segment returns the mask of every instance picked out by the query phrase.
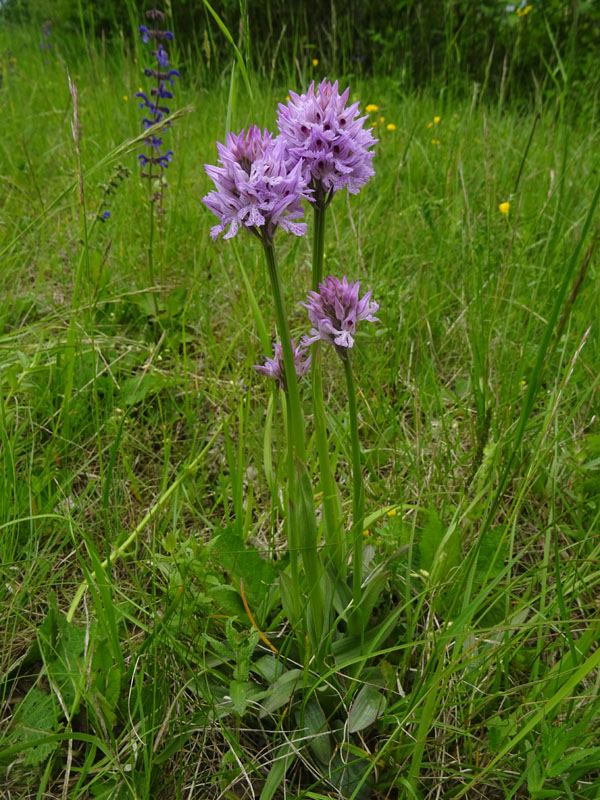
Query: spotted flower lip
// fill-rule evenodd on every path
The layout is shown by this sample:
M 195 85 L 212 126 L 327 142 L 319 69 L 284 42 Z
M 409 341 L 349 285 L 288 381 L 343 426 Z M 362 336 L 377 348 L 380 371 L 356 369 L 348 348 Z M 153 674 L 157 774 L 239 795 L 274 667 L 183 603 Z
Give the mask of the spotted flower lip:
M 203 202 L 221 221 L 211 229 L 211 236 L 214 240 L 227 229 L 224 238 L 229 239 L 236 235 L 240 227 L 244 227 L 261 238 L 271 239 L 277 226 L 296 235 L 303 235 L 306 231 L 306 224 L 297 220 L 303 217 L 302 198 L 310 198 L 311 190 L 307 187 L 300 162 L 290 167 L 284 143 L 265 129 L 262 133 L 257 126 L 251 126 L 246 133 L 243 129 L 239 134 L 228 134 L 226 144 L 217 143 L 220 166 L 205 165 L 205 170 L 216 187 L 203 198 Z
M 266 357 L 264 365 L 254 365 L 254 369 L 259 373 L 275 380 L 281 388 L 286 389 L 285 370 L 282 346 L 280 342 L 276 342 L 274 346 L 274 358 Z M 310 367 L 312 357 L 309 353 L 305 360 L 306 350 L 301 346 L 296 346 L 293 337 L 291 343 L 297 377 L 300 378 L 307 373 Z
M 363 126 L 368 117 L 359 115 L 359 106 L 357 102 L 348 106 L 349 87 L 340 95 L 337 80 L 333 84 L 325 78 L 316 88 L 313 80 L 306 94 L 299 95 L 291 91 L 287 105 L 280 103 L 278 109 L 278 124 L 281 138 L 285 142 L 291 162 L 302 162 L 307 181 L 316 187 L 320 185 L 329 193 L 345 188 L 354 195 L 375 174 L 372 166 L 373 152 L 370 148 L 379 140 L 374 138 L 371 129 Z
M 328 276 L 319 286 L 319 291 L 310 291 L 304 305 L 308 311 L 309 318 L 314 327 L 309 334 L 303 337 L 301 344 L 307 346 L 317 341 L 321 340 L 334 344 L 338 353 L 343 357 L 348 348 L 352 347 L 357 323 L 362 320 L 374 322 L 379 320 L 374 316 L 380 306 L 371 300 L 371 289 L 359 299 L 360 281 L 348 281 L 345 275 L 341 281 L 336 276 Z

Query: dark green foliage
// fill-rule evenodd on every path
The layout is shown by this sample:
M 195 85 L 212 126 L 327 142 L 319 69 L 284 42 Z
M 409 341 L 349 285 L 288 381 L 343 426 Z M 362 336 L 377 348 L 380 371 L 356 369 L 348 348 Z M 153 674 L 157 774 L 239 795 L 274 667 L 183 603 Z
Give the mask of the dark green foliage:
M 341 74 L 359 76 L 386 74 L 394 86 L 402 91 L 427 85 L 438 85 L 442 94 L 450 91 L 471 94 L 474 86 L 501 91 L 501 98 L 529 98 L 569 90 L 572 101 L 587 103 L 583 83 L 596 80 L 600 73 L 597 56 L 600 45 L 600 6 L 591 0 L 534 0 L 512 6 L 504 0 L 386 0 L 371 4 L 360 0 L 319 0 L 290 3 L 281 0 L 265 3 L 260 0 L 225 0 L 212 6 L 239 46 L 242 57 L 258 72 L 273 80 L 296 83 L 298 65 L 306 78 Z M 98 5 L 72 0 L 7 0 L 2 11 L 8 20 L 29 21 L 39 26 L 51 19 L 56 40 L 76 34 L 90 43 L 98 39 L 135 38 L 148 4 L 133 0 L 108 0 Z M 180 50 L 190 51 L 217 75 L 231 63 L 231 49 L 204 4 L 183 2 L 170 5 L 169 25 L 175 30 Z M 318 70 L 312 67 L 313 58 L 319 61 Z

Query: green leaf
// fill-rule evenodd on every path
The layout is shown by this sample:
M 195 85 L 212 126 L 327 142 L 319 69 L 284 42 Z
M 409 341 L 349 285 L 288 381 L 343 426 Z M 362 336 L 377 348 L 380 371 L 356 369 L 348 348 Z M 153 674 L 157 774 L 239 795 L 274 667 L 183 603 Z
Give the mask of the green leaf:
M 291 576 L 282 571 L 279 576 L 279 587 L 283 610 L 290 623 L 294 626 L 299 622 L 301 615 L 299 600 L 299 596 Z
M 444 536 L 444 530 L 441 521 L 434 510 L 428 510 L 429 519 L 418 538 L 419 546 L 419 564 L 420 568 L 430 573 L 433 565 L 438 548 Z
M 354 700 L 349 711 L 348 724 L 348 729 L 350 733 L 355 733 L 368 727 L 382 714 L 386 706 L 386 700 L 383 694 L 373 686 L 365 685 L 360 690 Z
M 326 718 L 316 697 L 312 696 L 307 703 L 304 712 L 304 726 L 306 735 L 309 736 L 309 745 L 318 760 L 323 764 L 328 764 L 332 756 L 333 751 L 332 746 L 331 739 L 328 733 L 328 728 Z
M 273 796 L 284 779 L 287 771 L 297 758 L 297 748 L 293 745 L 294 738 L 299 738 L 300 734 L 296 732 L 292 734 L 290 742 L 285 742 L 278 750 L 273 761 L 273 765 L 268 775 L 262 790 L 259 800 L 272 800 Z
M 135 405 L 145 400 L 148 395 L 152 395 L 157 393 L 165 386 L 165 379 L 160 373 L 149 372 L 140 376 L 135 376 L 125 381 L 121 386 L 121 402 L 126 405 Z
M 293 669 L 284 673 L 281 677 L 276 680 L 271 689 L 270 693 L 263 702 L 259 716 L 264 717 L 266 714 L 271 713 L 289 702 L 297 686 L 301 683 L 303 670 L 297 669 Z
M 358 607 L 360 610 L 360 617 L 363 621 L 365 627 L 369 626 L 374 606 L 381 599 L 383 591 L 389 576 L 389 572 L 377 571 L 373 571 L 369 576 L 365 585 L 363 585 L 360 602 Z
M 570 769 L 584 759 L 589 759 L 590 762 L 588 766 L 590 771 L 598 769 L 600 761 L 600 747 L 594 747 L 583 749 L 576 749 L 562 758 L 556 763 L 551 766 L 547 769 L 547 777 L 554 778 L 569 772 Z
M 504 570 L 504 561 L 508 554 L 508 549 L 505 530 L 501 525 L 488 530 L 480 541 L 475 578 L 476 584 L 480 584 L 487 578 L 489 582 L 499 575 Z
M 13 723 L 15 727 L 16 738 L 24 742 L 28 742 L 49 734 L 56 732 L 59 726 L 57 708 L 51 695 L 47 694 L 37 687 L 32 687 L 15 712 Z M 35 766 L 45 761 L 58 746 L 60 742 L 56 741 L 33 746 L 28 752 L 23 764 L 29 766 Z
M 166 315 L 171 318 L 180 314 L 185 308 L 189 293 L 187 286 L 180 286 L 173 289 L 167 296 L 165 305 Z
M 58 610 L 55 599 L 52 598 L 47 616 L 38 630 L 38 640 L 41 653 L 51 682 L 57 689 L 69 712 L 73 712 L 85 680 L 84 653 L 86 633 L 84 629 L 67 621 L 66 617 Z
M 234 680 L 230 682 L 229 689 L 229 693 L 233 707 L 236 713 L 241 716 L 245 713 L 247 705 L 247 691 L 248 683 L 243 681 Z
M 121 671 L 115 663 L 106 640 L 96 641 L 92 662 L 92 686 L 95 697 L 107 724 L 111 728 L 117 723 L 117 710 L 120 697 L 121 683 Z
M 281 673 L 281 665 L 278 658 L 273 655 L 266 654 L 254 662 L 251 667 L 251 671 L 260 675 L 268 684 L 272 684 Z
M 232 586 L 226 584 L 222 584 L 210 588 L 209 592 L 210 596 L 218 606 L 220 611 L 230 616 L 237 616 L 242 617 L 246 614 L 240 594 L 239 590 Z
M 369 800 L 373 797 L 374 779 L 370 763 L 366 758 L 354 757 L 345 752 L 343 757 L 338 750 L 330 764 L 329 779 L 338 789 L 342 797 L 354 800 Z M 355 748 L 349 747 L 351 753 Z
M 252 546 L 244 544 L 242 537 L 230 529 L 224 529 L 214 541 L 214 556 L 226 570 L 237 578 L 243 580 L 245 594 L 249 601 L 256 606 L 262 600 L 267 589 L 277 580 L 278 572 L 276 567 L 262 558 L 258 551 Z
M 450 569 L 460 563 L 461 547 L 458 527 L 450 533 L 446 531 L 435 510 L 428 509 L 429 520 L 422 531 L 419 540 L 420 568 L 430 573 L 434 573 L 434 579 L 441 582 L 445 579 Z
M 297 531 L 298 543 L 302 557 L 302 566 L 310 592 L 308 598 L 308 610 L 306 621 L 308 632 L 313 648 L 317 648 L 320 643 L 323 630 L 327 629 L 330 607 L 323 599 L 323 569 L 318 552 L 318 532 L 311 481 L 306 466 L 296 458 L 295 467 L 296 484 L 294 498 L 290 493 L 290 524 Z

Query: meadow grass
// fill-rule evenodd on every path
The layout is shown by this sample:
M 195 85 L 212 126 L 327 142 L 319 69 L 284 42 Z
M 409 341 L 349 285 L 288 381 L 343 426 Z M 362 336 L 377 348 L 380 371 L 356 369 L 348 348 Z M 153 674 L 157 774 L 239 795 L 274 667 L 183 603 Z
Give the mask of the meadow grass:
M 12 798 L 378 797 L 595 798 L 600 794 L 598 557 L 600 549 L 598 269 L 597 265 L 598 133 L 591 114 L 570 115 L 567 103 L 538 97 L 536 110 L 507 108 L 492 97 L 455 100 L 440 90 L 402 95 L 392 78 L 351 81 L 351 97 L 377 105 L 375 176 L 357 198 L 338 192 L 330 211 L 323 273 L 358 278 L 380 304 L 379 323 L 357 339 L 355 361 L 365 486 L 367 563 L 381 564 L 386 578 L 375 606 L 379 620 L 396 611 L 397 624 L 370 654 L 369 669 L 354 679 L 361 656 L 339 650 L 329 663 L 296 665 L 313 688 L 294 708 L 291 690 L 278 707 L 266 690 L 280 675 L 257 628 L 284 653 L 289 639 L 275 587 L 278 563 L 284 564 L 280 399 L 254 371 L 275 323 L 260 246 L 249 235 L 214 245 L 207 234 L 214 221 L 200 200 L 210 187 L 202 166 L 216 160 L 215 141 L 252 123 L 273 128 L 277 103 L 291 89 L 251 78 L 252 104 L 242 80 L 216 76 L 208 89 L 186 64 L 176 97 L 178 108 L 193 107 L 164 134 L 176 156 L 167 172 L 166 213 L 154 235 L 150 274 L 148 195 L 129 142 L 141 132 L 136 100 L 141 73 L 129 51 L 90 51 L 87 62 L 38 50 L 31 33 L 18 42 L 1 41 L 18 59 L 3 71 L 4 134 L 0 143 L 0 278 L 4 300 L 0 313 L 0 702 L 0 795 Z M 342 364 L 329 360 L 324 385 L 333 467 L 349 515 L 352 462 Z M 311 240 L 277 233 L 277 246 L 294 336 L 307 330 L 303 301 L 311 281 Z M 85 206 L 81 204 L 66 67 L 78 89 Z M 385 695 L 385 709 L 357 721 L 359 689 L 372 686 Z M 118 162 L 132 171 L 107 200 L 111 219 L 94 218 Z M 314 440 L 309 441 L 309 471 L 318 482 Z

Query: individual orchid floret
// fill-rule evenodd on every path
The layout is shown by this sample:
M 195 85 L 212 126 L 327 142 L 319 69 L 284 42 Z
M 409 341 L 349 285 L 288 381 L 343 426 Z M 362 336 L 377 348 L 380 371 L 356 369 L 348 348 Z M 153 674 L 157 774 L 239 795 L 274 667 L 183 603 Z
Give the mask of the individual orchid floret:
M 257 126 L 251 126 L 246 134 L 243 129 L 239 135 L 229 133 L 225 145 L 217 143 L 220 166 L 205 165 L 206 171 L 216 188 L 203 198 L 203 202 L 221 221 L 210 230 L 213 241 L 227 229 L 225 240 L 235 236 L 241 226 L 265 241 L 271 240 L 277 226 L 296 235 L 304 235 L 307 224 L 295 221 L 303 217 L 302 198 L 309 199 L 311 192 L 307 187 L 300 162 L 290 167 L 286 157 L 285 145 L 265 129 L 262 133 Z
M 371 300 L 371 289 L 359 300 L 359 281 L 348 282 L 346 276 L 341 282 L 337 277 L 329 276 L 319 286 L 319 291 L 310 291 L 304 305 L 308 311 L 309 318 L 314 327 L 307 336 L 303 337 L 302 344 L 306 346 L 320 340 L 334 344 L 337 352 L 344 359 L 347 355 L 347 349 L 353 347 L 356 324 L 362 320 L 374 322 L 379 320 L 374 315 L 380 306 Z
M 286 105 L 279 103 L 278 122 L 281 138 L 285 143 L 292 162 L 302 162 L 307 181 L 316 191 L 316 196 L 328 194 L 327 203 L 336 191 L 345 188 L 352 194 L 358 193 L 360 189 L 375 174 L 372 166 L 373 152 L 370 148 L 379 140 L 374 138 L 371 129 L 363 127 L 367 116 L 360 116 L 358 102 L 347 106 L 349 91 L 348 87 L 340 96 L 337 81 L 332 84 L 325 78 L 316 89 L 313 81 L 306 94 L 300 95 L 290 91 L 290 99 Z
M 254 369 L 259 373 L 275 380 L 281 388 L 285 390 L 286 385 L 284 361 L 282 347 L 280 342 L 276 342 L 274 346 L 274 358 L 266 357 L 264 365 L 254 365 Z M 291 343 L 297 377 L 300 378 L 308 372 L 312 358 L 310 354 L 305 358 L 306 350 L 300 346 L 296 346 L 292 337 Z

